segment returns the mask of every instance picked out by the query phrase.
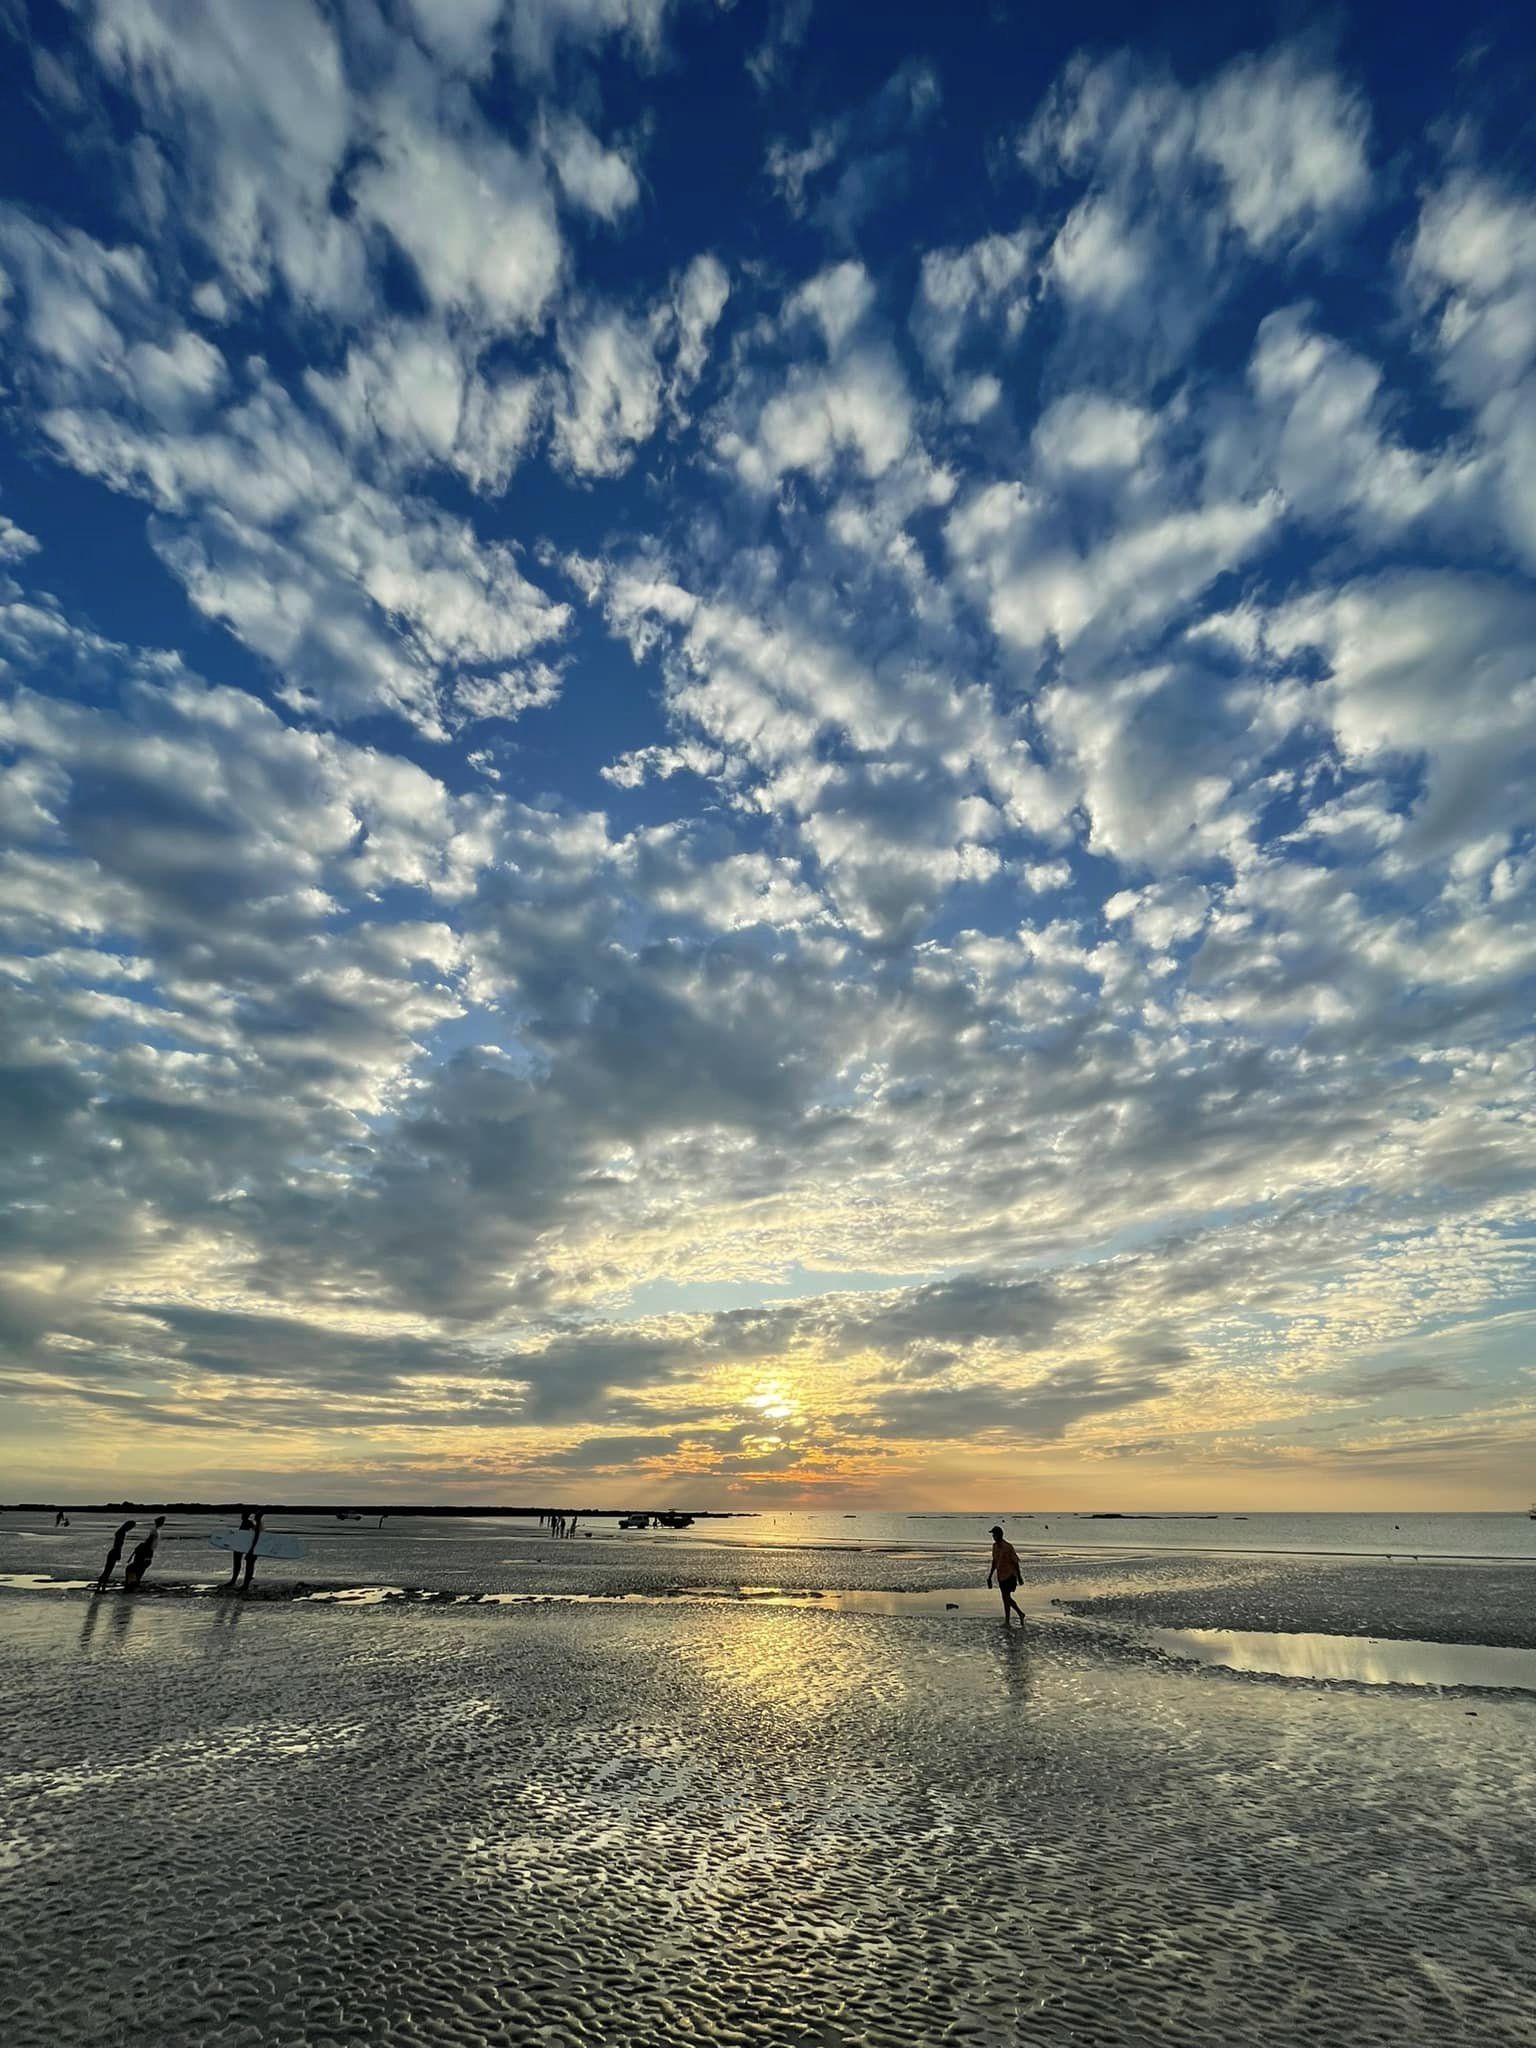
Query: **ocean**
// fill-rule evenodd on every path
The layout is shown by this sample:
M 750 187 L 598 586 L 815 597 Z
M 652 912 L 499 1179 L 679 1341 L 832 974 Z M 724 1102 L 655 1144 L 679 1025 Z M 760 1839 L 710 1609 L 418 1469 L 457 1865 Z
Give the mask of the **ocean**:
M 1456 1513 L 1222 1513 L 1218 1515 L 1131 1515 L 1110 1518 L 1079 1512 L 999 1508 L 965 1513 L 828 1512 L 765 1513 L 737 1522 L 697 1525 L 712 1541 L 786 1547 L 844 1545 L 848 1547 L 972 1553 L 986 1546 L 989 1526 L 1000 1521 L 1019 1550 L 1081 1550 L 1087 1547 L 1257 1552 L 1296 1555 L 1410 1556 L 1447 1559 L 1536 1560 L 1536 1522 L 1522 1512 Z

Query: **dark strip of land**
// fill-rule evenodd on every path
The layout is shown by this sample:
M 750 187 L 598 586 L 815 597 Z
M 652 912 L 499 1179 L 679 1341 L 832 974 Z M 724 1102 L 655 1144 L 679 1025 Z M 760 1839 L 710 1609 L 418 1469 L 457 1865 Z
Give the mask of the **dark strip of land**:
M 267 1516 L 377 1517 L 484 1518 L 526 1518 L 555 1513 L 587 1519 L 611 1519 L 634 1515 L 688 1514 L 695 1520 L 741 1518 L 745 1511 L 717 1511 L 671 1507 L 575 1507 L 565 1502 L 529 1506 L 375 1503 L 274 1503 L 253 1494 L 242 1500 L 220 1502 L 149 1500 L 119 1500 L 95 1504 L 79 1504 L 63 1501 L 0 1503 L 0 1512 L 102 1514 L 123 1512 L 195 1515 L 238 1515 L 244 1508 L 260 1504 Z

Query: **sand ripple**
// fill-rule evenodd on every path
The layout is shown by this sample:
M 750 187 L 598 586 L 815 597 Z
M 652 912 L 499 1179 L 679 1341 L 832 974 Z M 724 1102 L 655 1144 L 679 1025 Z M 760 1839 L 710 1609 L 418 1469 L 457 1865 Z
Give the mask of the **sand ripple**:
M 1390 1697 L 1255 1685 L 1110 1658 L 1066 1629 L 1023 1641 L 932 1621 L 769 1608 L 380 1608 L 348 1617 L 300 1605 L 118 1602 L 111 1612 L 13 1597 L 0 1615 L 0 1682 L 9 1712 L 0 1781 L 0 2038 L 8 2048 L 413 2048 L 424 2043 L 840 2048 L 937 2043 L 1268 2044 L 1531 2044 L 1536 1977 L 1529 1940 L 1536 1703 Z

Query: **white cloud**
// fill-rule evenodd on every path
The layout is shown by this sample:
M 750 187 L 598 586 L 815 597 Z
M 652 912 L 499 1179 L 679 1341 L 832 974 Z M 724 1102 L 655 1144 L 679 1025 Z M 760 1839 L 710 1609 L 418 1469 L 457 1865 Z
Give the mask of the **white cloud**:
M 884 350 L 857 349 L 827 368 L 793 367 L 778 390 L 767 399 L 746 432 L 727 427 L 717 435 L 716 446 L 749 486 L 769 489 L 781 478 L 798 470 L 824 480 L 842 455 L 851 456 L 865 477 L 880 477 L 907 452 L 913 437 L 913 408 L 896 358 Z
M 548 663 L 536 662 L 524 668 L 486 677 L 463 677 L 454 688 L 454 708 L 460 717 L 481 720 L 493 718 L 512 720 L 532 709 L 544 708 L 553 703 L 560 693 L 561 677 Z
M 182 167 L 187 227 L 201 238 L 229 287 L 243 297 L 261 298 L 276 272 L 297 297 L 335 311 L 357 308 L 365 298 L 365 260 L 356 228 L 331 208 L 332 189 L 352 132 L 353 112 L 337 29 L 309 0 L 274 0 L 257 15 L 238 0 L 208 0 L 192 34 L 176 0 L 125 0 L 91 9 L 94 54 L 105 71 L 136 97 L 152 130 L 166 139 Z
M 1029 308 L 1037 234 L 1026 226 L 1011 235 L 991 234 L 961 249 L 931 250 L 923 255 L 918 295 L 911 314 L 914 334 L 935 372 L 943 377 L 953 373 L 957 354 L 969 335 L 996 322 L 1010 342 L 1021 333 Z
M 1114 202 L 1094 198 L 1086 200 L 1073 209 L 1052 243 L 1050 270 L 1064 295 L 1099 312 L 1130 305 L 1144 295 L 1157 254 Z
M 476 366 L 475 353 L 437 324 L 399 324 L 377 328 L 369 344 L 351 347 L 340 371 L 307 373 L 306 386 L 352 448 L 370 457 L 384 473 L 407 474 L 436 464 L 456 471 L 478 491 L 501 493 L 532 439 L 542 398 L 539 379 L 513 374 L 489 380 Z
M 1431 458 L 1403 446 L 1391 432 L 1381 370 L 1357 353 L 1315 330 L 1304 308 L 1286 308 L 1268 315 L 1260 324 L 1248 373 L 1258 417 L 1241 412 L 1212 439 L 1210 462 L 1250 488 L 1273 480 L 1299 515 L 1324 523 L 1349 517 L 1369 529 L 1388 531 L 1433 514 L 1458 514 L 1465 523 L 1470 495 L 1479 480 L 1469 451 L 1452 449 Z
M 358 221 L 386 230 L 413 263 L 434 309 L 444 314 L 465 313 L 487 329 L 516 331 L 536 325 L 552 301 L 563 268 L 564 251 L 549 191 L 539 165 L 506 143 L 485 133 L 458 134 L 425 125 L 413 100 L 403 94 L 381 101 L 373 116 L 373 157 L 353 180 Z
M 836 158 L 844 131 L 842 124 L 828 124 L 816 129 L 807 143 L 797 150 L 781 139 L 772 143 L 767 153 L 765 166 L 769 179 L 778 189 L 789 210 L 799 216 L 805 209 L 807 184 Z
M 810 318 L 821 328 L 826 348 L 835 354 L 872 309 L 875 297 L 874 287 L 863 264 L 848 259 L 819 273 L 791 293 L 784 304 L 785 323 Z
M 542 140 L 567 200 L 612 225 L 638 202 L 639 184 L 632 165 L 623 153 L 605 147 L 582 120 L 572 114 L 546 118 Z
M 414 28 L 431 50 L 448 66 L 477 74 L 488 67 L 494 50 L 496 31 L 506 10 L 504 0 L 408 0 L 408 10 Z
M 1267 644 L 1284 660 L 1311 648 L 1325 655 L 1329 674 L 1312 694 L 1346 760 L 1364 770 L 1422 755 L 1426 763 L 1425 786 L 1395 857 L 1442 853 L 1474 837 L 1496 851 L 1506 834 L 1527 822 L 1529 778 L 1536 773 L 1536 599 L 1507 583 L 1441 571 L 1396 573 L 1367 579 L 1282 606 L 1266 624 Z
M 533 71 L 547 71 L 562 44 L 570 43 L 595 47 L 610 39 L 622 39 L 642 61 L 656 58 L 671 0 L 513 0 L 509 20 L 510 45 L 518 61 Z
M 1070 864 L 1063 860 L 1025 863 L 1020 870 L 1027 887 L 1036 894 L 1048 893 L 1069 886 L 1072 876 Z
M 1425 322 L 1446 386 L 1459 403 L 1473 411 L 1495 484 L 1495 498 L 1507 536 L 1528 564 L 1536 563 L 1536 200 L 1461 169 L 1427 197 L 1408 256 L 1406 280 Z
M 0 514 L 0 563 L 14 564 L 22 561 L 39 551 L 41 544 L 35 537 L 5 515 Z
M 1080 553 L 1060 534 L 1043 500 L 1020 486 L 991 485 L 960 504 L 946 523 L 946 536 L 955 566 L 985 607 L 994 631 L 1012 645 L 1032 650 L 1052 639 L 1067 647 L 1093 631 L 1128 643 L 1164 625 L 1224 572 L 1242 564 L 1271 536 L 1278 516 L 1278 501 L 1218 502 L 1185 510 L 1162 511 L 1119 528 L 1097 546 Z
M 692 258 L 676 287 L 672 298 L 676 340 L 672 390 L 674 398 L 684 395 L 698 382 L 707 360 L 712 337 L 730 295 L 730 280 L 724 265 L 713 254 L 705 253 Z
M 1157 377 L 1178 360 L 1220 303 L 1240 256 L 1287 259 L 1334 234 L 1371 202 L 1367 111 L 1359 95 L 1298 47 L 1285 47 L 1237 60 L 1208 82 L 1185 88 L 1158 69 L 1125 56 L 1073 59 L 1019 142 L 1021 160 L 1047 181 L 1084 180 L 1088 187 L 1055 235 L 1048 271 L 1071 308 L 1096 320 L 1110 320 L 1135 342 L 1143 375 Z M 1104 350 L 1106 366 L 1124 352 Z
M 1033 452 L 1043 472 L 1059 475 L 1117 473 L 1132 469 L 1143 461 L 1159 430 L 1156 416 L 1139 406 L 1127 404 L 1095 392 L 1075 392 L 1055 402 L 1040 417 L 1032 435 Z
M 1229 216 L 1251 245 L 1264 252 L 1321 226 L 1330 226 L 1358 212 L 1369 200 L 1368 115 L 1363 101 L 1331 73 L 1308 63 L 1295 49 L 1235 62 L 1195 101 L 1194 152 L 1215 165 L 1226 184 Z
M 635 448 L 654 433 L 660 416 L 662 378 L 650 328 L 615 312 L 599 314 L 563 345 L 567 369 L 565 392 L 553 416 L 553 439 L 558 458 L 579 476 L 609 476 L 621 473 L 632 462 Z

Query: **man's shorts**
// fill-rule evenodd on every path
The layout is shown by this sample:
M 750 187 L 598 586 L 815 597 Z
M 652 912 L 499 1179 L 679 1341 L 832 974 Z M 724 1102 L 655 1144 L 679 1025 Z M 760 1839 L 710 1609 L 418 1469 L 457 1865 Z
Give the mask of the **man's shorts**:
M 1017 1577 L 1003 1577 L 998 1582 L 1001 1593 L 1005 1595 L 1012 1595 L 1017 1589 L 1020 1582 Z

